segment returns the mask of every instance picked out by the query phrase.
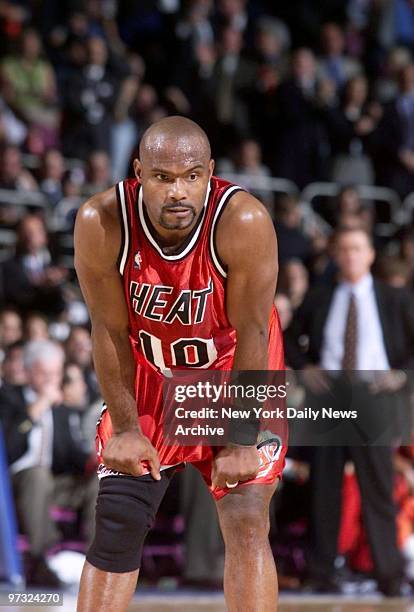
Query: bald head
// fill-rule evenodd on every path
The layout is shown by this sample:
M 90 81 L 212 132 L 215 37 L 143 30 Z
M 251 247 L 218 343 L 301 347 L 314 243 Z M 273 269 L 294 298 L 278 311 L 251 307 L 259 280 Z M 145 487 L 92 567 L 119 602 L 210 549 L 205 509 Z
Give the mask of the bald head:
M 205 161 L 210 159 L 211 155 L 210 143 L 206 134 L 200 126 L 190 119 L 180 116 L 171 116 L 162 119 L 153 124 L 146 130 L 141 139 L 139 151 L 141 162 L 145 163 L 147 158 L 156 159 L 162 162 L 172 158 L 177 160 L 195 158 Z
M 140 145 L 140 159 L 134 159 L 134 171 L 142 186 L 143 201 L 151 221 L 157 232 L 162 235 L 167 241 L 182 240 L 186 232 L 191 231 L 206 201 L 209 184 L 214 168 L 209 141 L 206 134 L 195 122 L 180 116 L 170 116 L 151 125 L 143 135 Z

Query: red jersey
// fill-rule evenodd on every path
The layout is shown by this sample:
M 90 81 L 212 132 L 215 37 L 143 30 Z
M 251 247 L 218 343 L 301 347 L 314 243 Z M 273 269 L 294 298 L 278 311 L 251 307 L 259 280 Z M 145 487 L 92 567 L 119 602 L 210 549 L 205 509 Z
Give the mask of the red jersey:
M 236 330 L 231 326 L 226 313 L 226 269 L 217 252 L 215 241 L 217 223 L 228 202 L 242 188 L 213 176 L 207 190 L 203 208 L 192 231 L 174 254 L 166 256 L 158 242 L 146 211 L 141 184 L 137 179 L 129 179 L 119 183 L 116 188 L 122 223 L 122 245 L 118 262 L 129 313 L 130 339 L 137 365 L 136 390 L 138 416 L 143 433 L 149 437 L 159 454 L 162 465 L 170 465 L 185 461 L 203 460 L 211 451 L 210 447 L 167 446 L 163 443 L 162 420 L 162 383 L 167 369 L 208 368 L 227 370 L 232 368 L 236 342 Z M 269 321 L 269 357 L 268 368 L 275 370 L 284 369 L 282 333 L 276 311 L 273 306 Z M 105 411 L 98 429 L 100 449 L 110 434 L 110 415 Z

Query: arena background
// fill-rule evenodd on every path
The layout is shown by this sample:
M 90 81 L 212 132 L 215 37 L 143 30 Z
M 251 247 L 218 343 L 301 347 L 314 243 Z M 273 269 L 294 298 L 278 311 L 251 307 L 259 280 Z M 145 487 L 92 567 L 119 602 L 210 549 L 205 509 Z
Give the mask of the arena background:
M 371 233 L 377 250 L 375 275 L 390 286 L 413 290 L 414 238 L 412 211 L 414 204 L 414 4 L 409 0 L 192 0 L 84 0 L 0 0 L 0 352 L 1 366 L 0 415 L 10 469 L 2 465 L 2 570 L 5 588 L 52 586 L 58 575 L 67 595 L 65 609 L 72 609 L 85 549 L 91 533 L 96 480 L 94 474 L 94 427 L 100 408 L 99 390 L 93 370 L 88 316 L 73 268 L 73 225 L 79 205 L 89 197 L 129 175 L 141 134 L 154 121 L 170 114 L 183 114 L 200 123 L 210 137 L 217 174 L 246 187 L 267 206 L 278 232 L 280 269 L 276 302 L 285 330 L 310 286 L 331 282 L 335 274 L 328 240 L 337 225 L 362 226 Z M 347 463 L 344 478 L 343 516 L 338 546 L 338 572 L 343 596 L 315 596 L 307 590 L 307 559 L 311 551 L 309 449 L 291 449 L 283 481 L 271 508 L 271 543 L 277 563 L 284 610 L 413 610 L 409 602 L 388 603 L 377 593 L 360 507 L 360 496 L 351 462 Z M 145 548 L 136 610 L 224 610 L 222 592 L 223 546 L 212 501 L 195 470 L 188 469 L 173 480 Z M 10 389 L 27 385 L 31 356 L 54 353 L 49 341 L 60 344 L 66 355 L 62 383 L 43 391 L 54 408 L 54 434 L 41 444 L 53 449 L 53 462 L 40 456 L 24 479 L 16 466 L 25 432 L 25 420 L 14 418 Z M 406 579 L 414 579 L 414 464 L 410 447 L 395 453 L 399 543 L 406 558 Z M 16 507 L 18 536 L 13 537 Z

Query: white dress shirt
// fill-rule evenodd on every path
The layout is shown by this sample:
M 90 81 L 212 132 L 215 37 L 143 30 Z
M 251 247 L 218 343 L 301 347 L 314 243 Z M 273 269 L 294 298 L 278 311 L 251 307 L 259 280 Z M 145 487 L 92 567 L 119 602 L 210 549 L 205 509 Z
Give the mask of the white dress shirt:
M 357 349 L 356 370 L 389 370 L 390 367 L 385 348 L 383 334 L 371 274 L 368 274 L 355 284 L 344 282 L 339 284 L 335 290 L 323 332 L 321 355 L 321 368 L 329 370 L 341 370 L 344 351 L 344 338 L 350 298 L 352 293 L 355 297 L 357 313 Z

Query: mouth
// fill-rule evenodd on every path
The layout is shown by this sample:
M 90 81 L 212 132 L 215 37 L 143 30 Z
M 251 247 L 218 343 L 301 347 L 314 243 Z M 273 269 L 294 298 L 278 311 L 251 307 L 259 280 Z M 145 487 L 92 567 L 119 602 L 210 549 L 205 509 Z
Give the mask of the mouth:
M 191 215 L 192 213 L 192 208 L 190 208 L 182 206 L 172 207 L 171 208 L 167 207 L 164 209 L 167 214 L 173 215 L 177 218 L 185 218 Z

